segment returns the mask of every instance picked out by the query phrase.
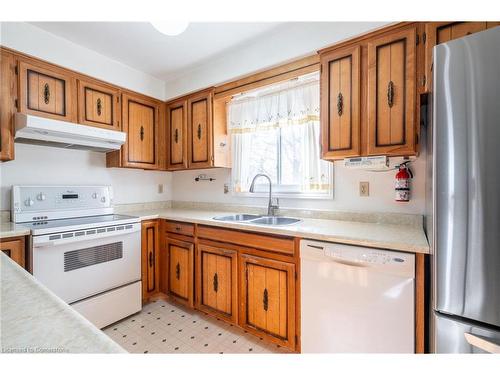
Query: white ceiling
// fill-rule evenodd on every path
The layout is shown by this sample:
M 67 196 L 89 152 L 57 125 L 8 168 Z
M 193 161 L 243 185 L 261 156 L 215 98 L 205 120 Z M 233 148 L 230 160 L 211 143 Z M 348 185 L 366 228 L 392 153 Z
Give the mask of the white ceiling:
M 181 75 L 215 56 L 229 51 L 266 34 L 270 34 L 280 27 L 281 23 L 191 23 L 185 32 L 177 36 L 167 36 L 160 33 L 147 22 L 32 22 L 31 24 L 58 36 L 88 48 L 136 69 L 166 81 Z

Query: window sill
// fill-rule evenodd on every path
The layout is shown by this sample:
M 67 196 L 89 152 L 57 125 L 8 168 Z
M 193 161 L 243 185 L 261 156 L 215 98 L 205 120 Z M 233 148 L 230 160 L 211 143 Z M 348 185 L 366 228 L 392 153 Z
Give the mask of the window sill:
M 333 200 L 333 191 L 326 193 L 318 193 L 316 194 L 312 193 L 308 194 L 302 193 L 292 193 L 274 192 L 273 190 L 272 196 L 273 198 L 288 199 L 314 200 Z M 242 198 L 268 198 L 270 194 L 262 192 L 253 193 L 245 192 L 232 192 L 232 196 Z

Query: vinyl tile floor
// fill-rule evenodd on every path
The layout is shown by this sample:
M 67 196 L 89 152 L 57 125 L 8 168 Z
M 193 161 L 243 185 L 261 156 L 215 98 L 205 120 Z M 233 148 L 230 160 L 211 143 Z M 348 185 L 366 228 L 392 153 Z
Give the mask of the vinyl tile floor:
M 276 345 L 267 343 L 235 326 L 221 320 L 213 318 L 199 311 L 189 310 L 162 300 L 156 300 L 144 306 L 140 312 L 103 329 L 108 336 L 130 353 L 169 353 L 176 354 L 185 353 L 226 354 L 230 353 L 241 354 L 257 354 L 288 353 L 286 349 Z

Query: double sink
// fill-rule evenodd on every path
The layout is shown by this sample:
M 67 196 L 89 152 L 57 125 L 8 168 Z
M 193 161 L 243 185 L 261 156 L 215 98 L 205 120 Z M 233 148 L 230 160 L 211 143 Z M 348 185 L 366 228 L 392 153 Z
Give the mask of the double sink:
M 278 226 L 291 225 L 299 222 L 302 220 L 298 219 L 289 217 L 277 216 L 266 216 L 250 214 L 236 214 L 232 215 L 226 215 L 213 217 L 214 220 L 229 222 L 242 222 L 259 225 Z

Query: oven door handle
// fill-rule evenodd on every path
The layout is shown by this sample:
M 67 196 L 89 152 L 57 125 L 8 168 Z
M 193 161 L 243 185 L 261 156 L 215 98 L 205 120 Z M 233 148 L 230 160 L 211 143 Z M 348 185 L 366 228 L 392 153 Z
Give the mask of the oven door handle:
M 39 248 L 52 247 L 56 245 L 54 241 L 47 241 L 49 242 L 45 242 L 38 244 L 33 244 L 33 248 Z

